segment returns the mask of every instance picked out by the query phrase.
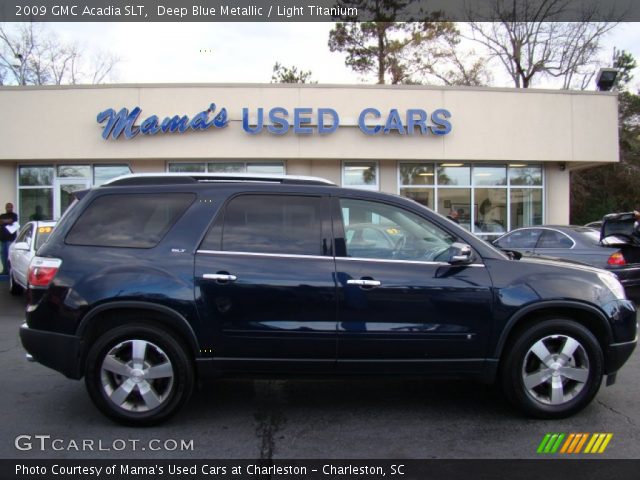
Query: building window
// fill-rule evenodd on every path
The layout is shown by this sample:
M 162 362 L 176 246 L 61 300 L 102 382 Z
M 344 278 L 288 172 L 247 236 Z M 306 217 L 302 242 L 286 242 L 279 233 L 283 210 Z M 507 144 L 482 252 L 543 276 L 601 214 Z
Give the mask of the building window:
M 398 192 L 403 196 L 411 198 L 443 215 L 456 217 L 461 226 L 488 240 L 493 240 L 503 233 L 524 226 L 539 225 L 543 223 L 543 178 L 541 165 L 517 164 L 488 165 L 482 164 L 472 165 L 463 163 L 401 162 L 398 171 Z
M 284 162 L 274 162 L 270 163 L 262 162 L 210 162 L 206 163 L 194 162 L 173 162 L 168 164 L 168 171 L 177 173 L 184 172 L 209 173 L 246 173 L 276 175 L 285 175 Z
M 53 166 L 22 166 L 18 168 L 18 214 L 20 223 L 25 223 L 37 211 L 42 212 L 42 216 L 47 219 L 53 218 L 53 200 L 54 190 L 53 185 L 55 173 Z
M 342 185 L 346 187 L 373 190 L 378 190 L 378 166 L 377 162 L 344 162 L 342 174 Z
M 206 172 L 206 164 L 202 163 L 173 163 L 169 165 L 169 171 L 176 173 L 202 173 Z
M 130 174 L 132 173 L 129 166 L 123 164 L 121 165 L 94 165 L 93 170 L 93 182 L 94 186 L 99 186 L 108 181 L 117 177 Z
M 401 163 L 399 169 L 400 195 L 410 198 L 427 207 L 433 209 L 435 204 L 435 179 L 434 166 L 431 164 L 409 163 Z
M 112 178 L 131 173 L 129 166 L 125 164 L 115 165 L 87 165 L 27 166 L 18 166 L 18 213 L 20 221 L 24 222 L 36 215 L 40 218 L 51 219 L 58 219 L 71 202 L 75 191 L 87 189 L 91 186 L 99 186 Z

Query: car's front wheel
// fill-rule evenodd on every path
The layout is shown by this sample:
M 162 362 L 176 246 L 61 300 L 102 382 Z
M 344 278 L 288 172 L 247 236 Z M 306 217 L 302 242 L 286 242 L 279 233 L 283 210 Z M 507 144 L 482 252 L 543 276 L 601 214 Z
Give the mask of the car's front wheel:
M 568 319 L 552 319 L 536 324 L 523 331 L 512 343 L 501 363 L 501 378 L 503 390 L 510 401 L 529 415 L 538 418 L 561 418 L 569 416 L 581 410 L 594 398 L 601 384 L 604 368 L 603 352 L 598 341 L 590 331 L 580 324 Z
M 118 327 L 108 331 L 98 338 L 91 347 L 87 357 L 85 383 L 94 404 L 105 414 L 120 423 L 138 426 L 148 426 L 164 421 L 177 412 L 187 400 L 193 390 L 194 378 L 193 369 L 186 352 L 186 348 L 170 333 L 153 325 L 143 324 L 133 324 Z

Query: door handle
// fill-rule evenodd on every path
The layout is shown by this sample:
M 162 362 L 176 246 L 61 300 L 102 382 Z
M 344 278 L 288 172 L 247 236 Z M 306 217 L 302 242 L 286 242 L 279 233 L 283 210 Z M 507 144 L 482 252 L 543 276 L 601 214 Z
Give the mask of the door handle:
M 356 285 L 364 287 L 377 287 L 381 285 L 381 282 L 376 280 L 370 279 L 349 279 L 348 281 L 347 279 L 347 284 L 352 285 Z
M 215 280 L 221 282 L 232 282 L 237 280 L 237 276 L 229 274 L 225 274 L 221 273 L 211 274 L 206 273 L 202 275 L 203 279 L 211 280 Z

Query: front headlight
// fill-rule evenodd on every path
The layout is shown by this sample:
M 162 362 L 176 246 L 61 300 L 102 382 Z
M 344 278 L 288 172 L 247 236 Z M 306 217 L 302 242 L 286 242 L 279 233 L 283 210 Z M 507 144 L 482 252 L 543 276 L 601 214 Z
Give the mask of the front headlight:
M 623 287 L 616 276 L 611 273 L 602 272 L 604 273 L 598 273 L 598 276 L 602 282 L 606 285 L 614 296 L 619 300 L 626 300 L 626 295 Z

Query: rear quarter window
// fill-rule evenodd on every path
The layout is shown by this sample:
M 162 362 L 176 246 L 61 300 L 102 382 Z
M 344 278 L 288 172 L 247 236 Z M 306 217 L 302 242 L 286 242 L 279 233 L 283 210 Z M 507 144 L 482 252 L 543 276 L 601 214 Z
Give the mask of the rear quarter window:
M 72 245 L 139 248 L 151 248 L 157 245 L 164 236 L 191 204 L 195 198 L 195 194 L 183 193 L 165 193 L 159 194 L 125 194 L 103 195 L 92 201 L 73 226 L 65 239 L 65 243 Z

